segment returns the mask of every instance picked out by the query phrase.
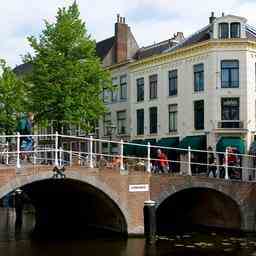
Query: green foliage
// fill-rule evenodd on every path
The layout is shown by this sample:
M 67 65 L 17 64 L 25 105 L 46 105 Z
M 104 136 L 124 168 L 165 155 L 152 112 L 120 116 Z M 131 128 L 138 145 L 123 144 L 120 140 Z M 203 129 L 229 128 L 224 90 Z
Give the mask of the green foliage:
M 100 59 L 96 56 L 96 43 L 87 34 L 85 25 L 79 17 L 79 12 L 77 4 L 75 3 L 67 8 L 62 8 L 58 10 L 55 23 L 45 22 L 45 28 L 38 39 L 32 36 L 28 38 L 31 46 L 34 50 L 35 54 L 34 56 L 28 54 L 24 60 L 33 64 L 33 71 L 29 79 L 32 84 L 30 97 L 32 101 L 32 110 L 35 114 L 36 121 L 42 123 L 47 123 L 52 120 L 57 120 L 57 130 L 59 130 L 63 121 L 79 125 L 89 132 L 93 125 L 105 111 L 104 105 L 100 96 L 104 88 L 112 89 L 112 87 L 109 73 L 103 70 Z
M 16 77 L 11 68 L 7 66 L 5 60 L 0 60 L 0 118 L 0 132 L 7 134 L 12 134 L 16 131 L 17 123 L 17 115 L 21 112 L 25 112 L 27 104 L 26 103 L 26 92 L 25 83 L 21 79 Z

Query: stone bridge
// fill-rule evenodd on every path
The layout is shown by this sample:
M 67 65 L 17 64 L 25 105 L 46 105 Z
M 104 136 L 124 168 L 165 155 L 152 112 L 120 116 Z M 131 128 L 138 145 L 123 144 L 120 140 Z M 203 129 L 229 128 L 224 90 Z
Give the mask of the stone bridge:
M 160 175 L 137 171 L 127 173 L 108 168 L 102 169 L 91 169 L 79 166 L 67 167 L 65 179 L 53 179 L 53 166 L 42 165 L 38 166 L 28 165 L 23 167 L 17 172 L 17 168 L 1 167 L 0 172 L 0 199 L 19 188 L 28 195 L 37 212 L 36 217 L 37 225 L 46 228 L 48 224 L 56 223 L 56 219 L 60 219 L 60 226 L 64 220 L 66 225 L 73 227 L 90 225 L 129 234 L 144 234 L 143 206 L 145 201 L 150 199 L 155 201 L 157 206 L 156 214 L 158 230 L 186 224 L 197 224 L 217 227 L 255 231 L 256 195 L 256 187 L 254 182 L 243 182 L 195 176 L 178 176 L 166 174 Z M 133 185 L 142 185 L 142 189 Z M 47 214 L 47 224 L 44 218 Z

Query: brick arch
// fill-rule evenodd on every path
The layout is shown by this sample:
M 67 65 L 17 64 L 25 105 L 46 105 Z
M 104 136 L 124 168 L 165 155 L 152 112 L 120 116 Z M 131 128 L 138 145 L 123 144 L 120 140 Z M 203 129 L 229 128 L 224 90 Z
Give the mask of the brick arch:
M 195 183 L 187 182 L 182 185 L 178 184 L 180 185 L 177 186 L 174 184 L 167 190 L 161 192 L 157 198 L 153 198 L 156 202 L 156 207 L 158 208 L 160 205 L 162 203 L 168 198 L 176 193 L 180 192 L 180 191 L 192 188 L 200 188 L 211 189 L 221 193 L 233 200 L 239 207 L 240 205 L 240 203 L 232 192 L 227 189 L 224 188 L 224 186 L 213 184 L 215 183 L 203 182 L 201 183 L 197 182 Z
M 153 199 L 156 201 L 156 210 L 158 210 L 162 204 L 172 196 L 179 193 L 180 192 L 191 189 L 205 189 L 216 192 L 221 194 L 228 199 L 232 201 L 237 208 L 239 212 L 238 212 L 240 216 L 240 228 L 242 229 L 246 229 L 247 223 L 245 213 L 243 209 L 243 205 L 232 191 L 231 189 L 227 188 L 229 184 L 226 184 L 229 182 L 225 181 L 224 180 L 223 184 L 219 184 L 207 182 L 198 182 L 198 181 L 194 183 L 190 181 L 188 182 L 184 182 L 182 185 L 180 184 L 177 185 L 173 184 L 167 190 L 160 193 L 159 193 L 158 197 Z
M 101 192 L 108 196 L 109 200 L 110 198 L 118 208 L 123 216 L 125 221 L 126 227 L 126 231 L 128 231 L 128 226 L 129 214 L 127 208 L 125 207 L 118 194 L 105 183 L 96 178 L 98 177 L 96 176 L 82 175 L 76 171 L 69 171 L 65 173 L 67 179 L 82 182 L 91 186 L 92 186 Z M 0 187 L 0 199 L 4 197 L 4 196 L 18 188 L 40 181 L 47 180 L 52 178 L 53 172 L 49 171 L 50 172 L 44 172 L 36 175 L 34 174 L 27 176 L 17 176 L 6 184 Z

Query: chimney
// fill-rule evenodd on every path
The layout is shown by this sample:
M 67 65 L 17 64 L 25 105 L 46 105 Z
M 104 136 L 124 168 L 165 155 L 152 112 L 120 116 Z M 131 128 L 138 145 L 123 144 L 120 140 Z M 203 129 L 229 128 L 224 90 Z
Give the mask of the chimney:
M 117 17 L 117 21 L 115 25 L 115 62 L 118 63 L 122 62 L 126 60 L 127 60 L 127 45 L 129 28 L 127 24 L 125 22 L 125 18 L 120 16 L 118 13 Z
M 177 32 L 175 38 L 179 43 L 183 41 L 184 41 L 185 38 L 183 32 Z
M 209 18 L 209 22 L 211 25 L 216 18 L 214 15 L 214 12 L 211 12 L 211 16 Z
M 225 15 L 224 11 L 223 13 L 222 11 L 222 17 L 226 16 Z

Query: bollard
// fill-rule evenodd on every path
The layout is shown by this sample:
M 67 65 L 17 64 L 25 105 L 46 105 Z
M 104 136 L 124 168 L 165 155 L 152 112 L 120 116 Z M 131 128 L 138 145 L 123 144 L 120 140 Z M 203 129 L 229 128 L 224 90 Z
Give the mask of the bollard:
M 155 201 L 148 200 L 150 201 L 144 201 L 144 210 L 143 208 L 144 216 L 144 232 L 147 244 L 154 244 L 156 240 L 156 214 Z

